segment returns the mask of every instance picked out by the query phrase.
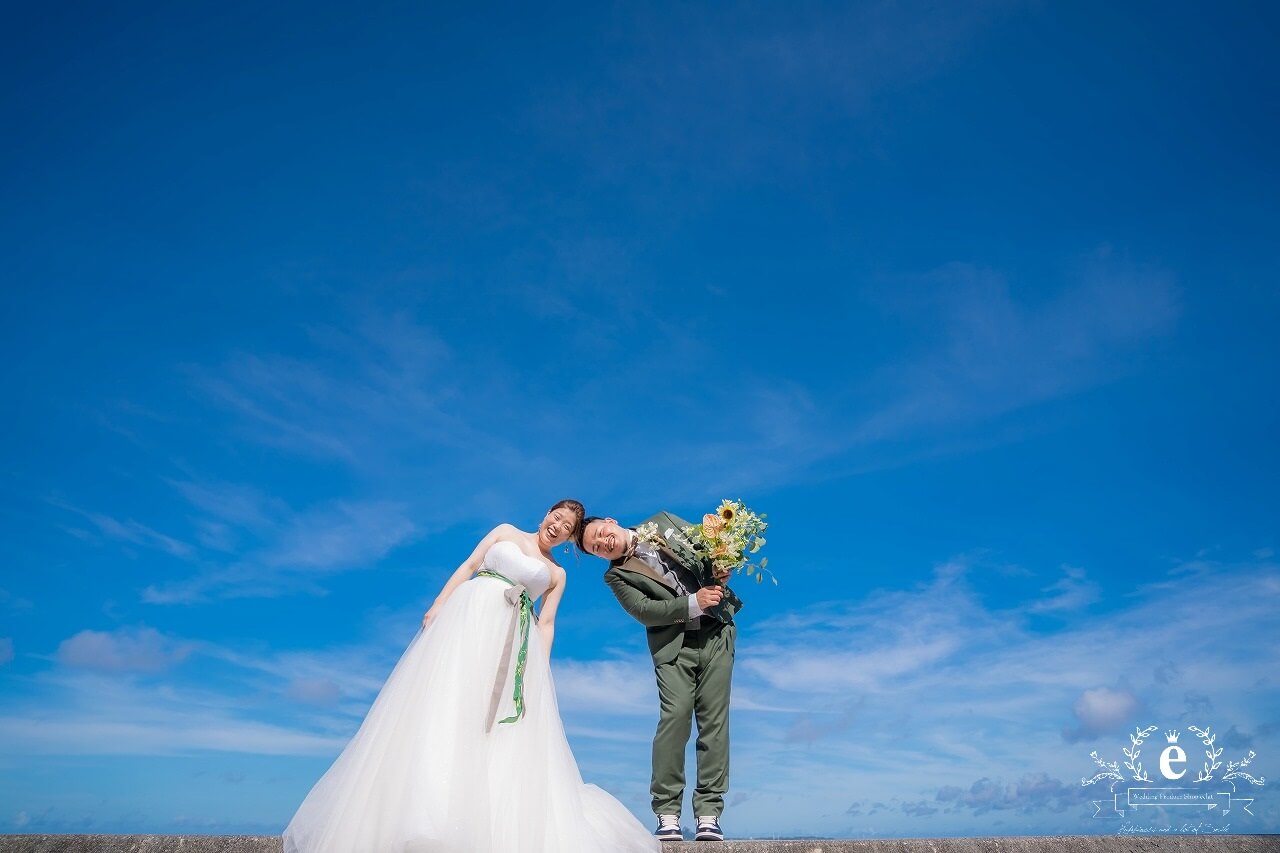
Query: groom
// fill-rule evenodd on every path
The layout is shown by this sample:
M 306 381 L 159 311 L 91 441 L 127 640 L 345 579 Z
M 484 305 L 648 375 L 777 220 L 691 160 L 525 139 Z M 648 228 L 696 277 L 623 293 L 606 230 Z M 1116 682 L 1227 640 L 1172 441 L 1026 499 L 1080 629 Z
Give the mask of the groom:
M 610 561 L 604 579 L 625 610 L 646 627 L 658 685 L 660 717 L 652 748 L 652 806 L 658 818 L 657 838 L 681 840 L 680 815 L 685 783 L 685 753 L 691 730 L 691 716 L 697 720 L 697 785 L 692 799 L 697 823 L 695 840 L 723 841 L 719 820 L 728 783 L 729 757 L 728 711 L 736 632 L 733 616 L 743 603 L 727 586 L 720 585 L 729 572 L 714 573 L 709 563 L 694 552 L 681 532 L 690 524 L 668 512 L 660 512 L 639 526 L 656 525 L 658 542 L 642 540 L 634 528 L 623 528 L 613 518 L 588 517 L 579 529 L 578 544 L 584 551 Z

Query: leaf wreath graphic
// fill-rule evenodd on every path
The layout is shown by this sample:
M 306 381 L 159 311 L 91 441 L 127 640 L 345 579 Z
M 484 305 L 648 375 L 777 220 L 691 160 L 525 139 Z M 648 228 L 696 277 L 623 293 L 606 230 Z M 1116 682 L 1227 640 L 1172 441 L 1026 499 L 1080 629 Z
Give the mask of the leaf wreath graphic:
M 1130 734 L 1131 746 L 1122 750 L 1128 760 L 1125 762 L 1125 766 L 1133 773 L 1132 778 L 1136 781 L 1151 782 L 1150 776 L 1143 770 L 1142 764 L 1138 760 L 1141 751 L 1140 747 L 1148 736 L 1159 727 L 1154 725 L 1144 729 L 1135 728 L 1135 733 Z
M 1199 773 L 1195 781 L 1199 782 L 1210 781 L 1214 778 L 1213 772 L 1223 765 L 1219 759 L 1223 751 L 1222 747 L 1214 748 L 1217 734 L 1211 733 L 1211 727 L 1207 726 L 1203 729 L 1191 725 L 1188 730 L 1196 734 L 1207 748 L 1205 752 L 1206 760 L 1203 768 Z M 1244 778 L 1252 784 L 1260 786 L 1265 784 L 1265 777 L 1256 778 L 1241 769 L 1250 765 L 1256 753 L 1252 749 L 1240 762 L 1228 761 L 1224 773 L 1221 778 L 1223 782 L 1236 778 Z
M 1105 762 L 1098 755 L 1096 750 L 1089 754 L 1093 761 L 1103 770 L 1091 778 L 1086 779 L 1082 777 L 1082 786 L 1087 786 L 1108 778 L 1117 781 L 1123 781 L 1124 777 L 1119 771 L 1119 765 L 1115 762 Z

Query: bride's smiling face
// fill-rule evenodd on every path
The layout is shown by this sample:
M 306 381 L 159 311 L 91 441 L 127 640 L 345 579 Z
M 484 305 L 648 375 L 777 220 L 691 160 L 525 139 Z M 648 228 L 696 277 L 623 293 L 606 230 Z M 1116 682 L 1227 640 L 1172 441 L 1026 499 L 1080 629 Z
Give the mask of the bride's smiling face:
M 538 539 L 548 547 L 557 546 L 566 542 L 573 538 L 577 521 L 576 515 L 566 507 L 557 507 L 548 512 L 539 526 L 538 533 Z

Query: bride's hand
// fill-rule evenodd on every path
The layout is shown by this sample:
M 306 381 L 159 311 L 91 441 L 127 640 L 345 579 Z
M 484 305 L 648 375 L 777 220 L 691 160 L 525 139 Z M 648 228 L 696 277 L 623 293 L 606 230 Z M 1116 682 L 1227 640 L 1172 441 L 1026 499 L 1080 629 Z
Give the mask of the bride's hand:
M 718 568 L 713 570 L 713 575 L 716 580 L 723 583 L 728 579 L 732 572 L 729 568 Z
M 427 611 L 424 615 L 422 619 L 422 628 L 425 629 L 430 621 L 434 618 L 435 614 L 433 609 Z

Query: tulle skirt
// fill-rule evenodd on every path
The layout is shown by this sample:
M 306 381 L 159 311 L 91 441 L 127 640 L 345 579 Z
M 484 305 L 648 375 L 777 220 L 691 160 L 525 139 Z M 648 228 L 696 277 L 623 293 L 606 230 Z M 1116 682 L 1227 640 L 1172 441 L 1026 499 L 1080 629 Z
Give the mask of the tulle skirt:
M 510 587 L 495 578 L 475 578 L 458 587 L 430 624 L 411 641 L 352 740 L 309 793 L 283 834 L 284 853 L 575 853 L 660 851 L 660 844 L 622 804 L 597 786 L 583 783 L 560 720 L 549 663 L 536 625 L 531 627 L 524 683 L 525 714 L 512 725 L 492 722 L 509 715 L 513 672 L 494 690 L 511 657 L 515 610 L 503 595 Z M 503 701 L 495 710 L 495 692 Z

